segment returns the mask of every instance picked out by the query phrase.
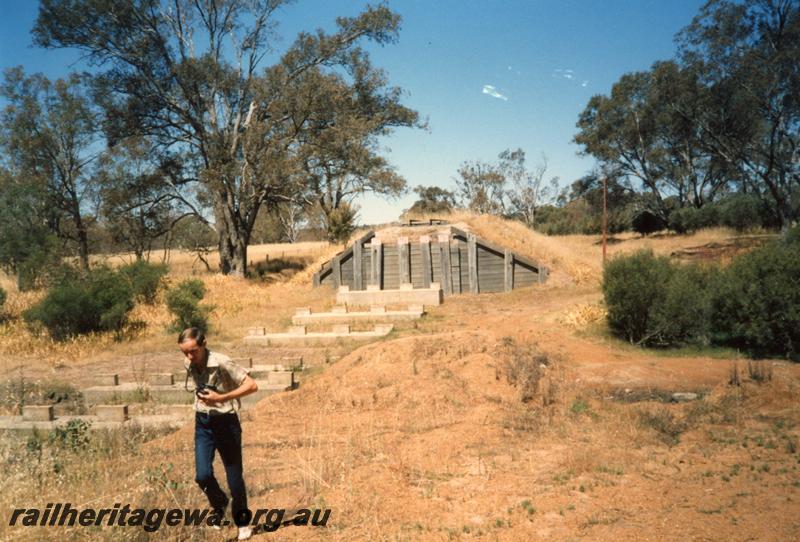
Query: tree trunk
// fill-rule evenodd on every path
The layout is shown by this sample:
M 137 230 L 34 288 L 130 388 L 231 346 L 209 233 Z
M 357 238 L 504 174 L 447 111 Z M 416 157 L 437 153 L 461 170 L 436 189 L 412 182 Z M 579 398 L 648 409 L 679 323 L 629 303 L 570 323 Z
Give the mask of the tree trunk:
M 252 227 L 248 228 L 248 224 L 238 223 L 233 215 L 224 208 L 216 216 L 219 238 L 220 270 L 222 274 L 245 277 L 247 272 L 247 247 Z
M 75 226 L 77 231 L 79 256 L 80 266 L 82 271 L 87 272 L 89 271 L 89 259 L 88 236 L 85 226 L 79 214 L 74 217 Z

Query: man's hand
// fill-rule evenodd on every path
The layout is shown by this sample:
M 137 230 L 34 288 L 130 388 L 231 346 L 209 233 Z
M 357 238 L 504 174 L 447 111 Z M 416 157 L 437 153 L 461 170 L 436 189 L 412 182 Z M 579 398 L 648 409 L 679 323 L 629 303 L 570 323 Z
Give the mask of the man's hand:
M 224 395 L 209 389 L 205 389 L 205 390 L 198 394 L 198 398 L 205 404 L 208 406 L 215 407 L 222 403 L 225 399 Z
M 258 384 L 247 374 L 239 387 L 227 393 L 221 394 L 212 390 L 206 389 L 198 396 L 203 403 L 212 407 L 218 406 L 221 403 L 242 397 L 258 391 Z

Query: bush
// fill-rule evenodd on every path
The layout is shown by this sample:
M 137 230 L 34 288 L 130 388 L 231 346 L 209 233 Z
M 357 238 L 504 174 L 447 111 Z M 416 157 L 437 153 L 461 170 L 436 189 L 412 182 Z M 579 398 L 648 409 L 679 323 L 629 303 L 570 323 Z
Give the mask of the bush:
M 614 258 L 605 266 L 602 287 L 608 311 L 608 322 L 612 332 L 625 338 L 632 343 L 638 343 L 646 339 L 652 329 L 651 316 L 652 308 L 663 299 L 664 286 L 671 277 L 672 268 L 667 258 L 654 256 L 651 251 L 640 251 L 631 255 Z
M 166 296 L 167 308 L 177 317 L 173 323 L 173 329 L 179 331 L 191 327 L 197 327 L 207 332 L 209 307 L 198 305 L 205 294 L 205 287 L 202 281 L 195 279 L 187 279 L 167 291 Z
M 719 207 L 715 204 L 707 204 L 700 208 L 690 207 L 679 208 L 669 214 L 669 228 L 678 233 L 690 233 L 703 228 L 708 228 L 720 225 L 719 216 Z
M 720 213 L 721 223 L 740 232 L 746 231 L 761 227 L 765 223 L 767 213 L 761 200 L 756 195 L 743 194 L 739 194 L 726 199 L 720 206 Z
M 5 290 L 1 287 L 0 288 L 0 315 L 2 315 L 3 311 L 3 305 L 4 305 L 7 298 L 7 294 Z
M 648 210 L 643 210 L 638 213 L 632 218 L 631 225 L 634 230 L 644 236 L 657 231 L 664 229 L 666 225 L 663 219 L 654 213 Z
M 673 264 L 673 271 L 668 281 L 664 286 L 664 291 L 659 303 L 652 307 L 651 314 L 652 324 L 649 333 L 653 336 L 647 343 L 665 345 L 673 345 L 689 343 L 707 343 L 710 331 L 709 322 L 711 316 L 712 302 L 708 286 L 712 275 L 706 270 L 695 265 L 683 265 Z
M 783 241 L 788 244 L 800 244 L 800 223 L 786 230 L 783 237 Z
M 127 279 L 136 299 L 144 303 L 151 305 L 155 303 L 159 288 L 168 270 L 166 265 L 160 264 L 153 264 L 140 260 L 133 263 L 122 266 L 119 270 L 120 274 Z
M 696 267 L 672 264 L 667 257 L 656 256 L 650 251 L 640 251 L 630 255 L 620 256 L 608 263 L 604 271 L 602 287 L 608 311 L 608 323 L 613 333 L 624 338 L 632 343 L 648 345 L 669 345 L 706 340 L 707 334 L 706 322 L 710 313 L 711 303 L 707 293 L 707 273 Z
M 328 238 L 331 243 L 341 243 L 346 241 L 355 230 L 355 223 L 357 216 L 357 208 L 346 202 L 342 202 L 338 208 L 332 210 L 329 217 L 328 230 Z
M 50 289 L 45 297 L 22 315 L 28 324 L 44 326 L 55 340 L 63 340 L 76 335 L 97 331 L 120 331 L 126 321 L 128 313 L 133 307 L 133 293 L 127 282 L 118 273 L 106 268 L 100 268 L 80 277 L 68 275 Z
M 756 356 L 773 355 L 784 356 L 794 360 L 800 360 L 800 261 L 800 244 L 786 241 L 771 243 L 737 258 L 721 273 L 716 281 L 713 295 L 714 325 L 714 341 L 744 349 Z

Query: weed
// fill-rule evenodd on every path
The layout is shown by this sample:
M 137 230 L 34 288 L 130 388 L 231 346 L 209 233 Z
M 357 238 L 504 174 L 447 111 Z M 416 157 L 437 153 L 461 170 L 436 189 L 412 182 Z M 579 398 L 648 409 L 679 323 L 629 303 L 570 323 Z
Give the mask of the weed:
M 48 437 L 48 443 L 57 447 L 69 450 L 69 451 L 76 452 L 86 449 L 90 441 L 88 433 L 92 423 L 81 419 L 71 419 L 65 426 L 58 426 L 51 431 Z
M 661 408 L 655 412 L 643 411 L 639 411 L 639 419 L 641 424 L 656 431 L 660 440 L 669 446 L 673 446 L 679 443 L 679 437 L 687 428 L 686 423 L 676 419 L 676 417 L 671 411 L 666 408 Z
M 504 370 L 508 383 L 518 388 L 520 400 L 524 403 L 531 401 L 539 391 L 539 384 L 543 374 L 543 370 L 551 364 L 547 355 L 539 350 L 536 344 L 531 345 L 517 344 L 511 337 L 505 337 L 500 348 L 503 352 L 505 359 Z
M 773 376 L 773 367 L 771 363 L 764 361 L 749 361 L 747 368 L 749 378 L 759 384 L 771 381 Z
M 529 515 L 532 515 L 536 513 L 536 510 L 532 503 L 530 499 L 525 499 L 520 503 L 520 507 L 526 511 Z
M 734 361 L 731 365 L 730 369 L 728 385 L 737 387 L 741 386 L 741 382 L 738 363 Z
M 580 398 L 576 398 L 573 402 L 570 409 L 573 414 L 581 414 L 589 411 L 590 407 L 588 403 Z

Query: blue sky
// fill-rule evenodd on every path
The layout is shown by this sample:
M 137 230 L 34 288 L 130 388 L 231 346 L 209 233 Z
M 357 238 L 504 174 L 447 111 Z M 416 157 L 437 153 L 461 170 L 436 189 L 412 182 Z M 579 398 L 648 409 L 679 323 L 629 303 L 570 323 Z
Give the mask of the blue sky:
M 500 151 L 522 147 L 532 165 L 544 154 L 549 159 L 548 177 L 559 176 L 563 187 L 587 172 L 594 165 L 590 158 L 577 156 L 578 148 L 572 144 L 577 118 L 592 95 L 608 93 L 613 83 L 625 72 L 648 69 L 654 61 L 670 58 L 675 53 L 674 34 L 689 23 L 704 2 L 700 0 L 639 1 L 635 0 L 551 0 L 477 1 L 393 0 L 387 5 L 404 17 L 398 43 L 382 47 L 369 47 L 374 64 L 385 69 L 391 83 L 405 89 L 404 103 L 429 120 L 429 131 L 403 129 L 383 141 L 386 156 L 411 185 L 436 185 L 452 190 L 457 169 L 464 160 L 495 161 Z M 54 79 L 82 67 L 75 51 L 34 49 L 29 33 L 38 11 L 38 2 L 23 0 L 0 0 L 0 67 L 22 64 L 28 73 L 42 72 Z M 278 53 L 290 44 L 298 30 L 332 29 L 336 16 L 357 14 L 367 1 L 301 0 L 284 8 L 279 16 L 282 41 L 275 46 Z M 413 193 L 391 201 L 369 196 L 358 200 L 363 224 L 393 220 L 414 201 Z

